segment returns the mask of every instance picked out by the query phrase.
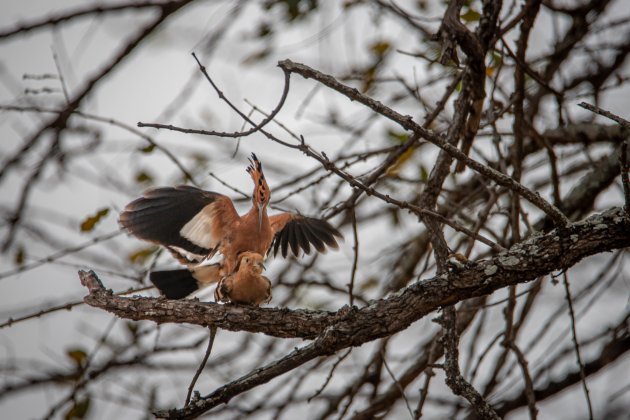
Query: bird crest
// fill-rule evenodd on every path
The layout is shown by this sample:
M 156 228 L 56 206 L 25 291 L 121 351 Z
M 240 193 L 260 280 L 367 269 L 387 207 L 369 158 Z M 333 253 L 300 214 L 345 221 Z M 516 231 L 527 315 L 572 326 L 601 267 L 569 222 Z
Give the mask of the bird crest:
M 268 204 L 270 197 L 270 191 L 265 179 L 261 163 L 253 152 L 249 160 L 250 164 L 247 168 L 247 171 L 250 175 L 255 185 L 252 200 L 255 206 L 263 207 Z

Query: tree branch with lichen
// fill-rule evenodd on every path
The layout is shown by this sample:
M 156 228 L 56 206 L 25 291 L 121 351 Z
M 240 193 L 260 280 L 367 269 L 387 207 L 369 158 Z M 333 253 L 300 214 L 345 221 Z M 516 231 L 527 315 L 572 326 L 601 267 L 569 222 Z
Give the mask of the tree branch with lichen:
M 418 281 L 396 293 L 361 308 L 345 306 L 335 312 L 251 307 L 236 305 L 223 305 L 186 300 L 177 301 L 145 297 L 120 297 L 105 289 L 95 273 L 82 271 L 80 275 L 82 283 L 90 292 L 84 299 L 88 305 L 103 309 L 127 319 L 166 322 L 188 323 L 204 326 L 212 325 L 226 330 L 255 332 L 277 337 L 309 339 L 313 342 L 287 359 L 286 363 L 294 367 L 321 355 L 328 355 L 345 348 L 356 346 L 397 333 L 438 308 L 454 304 L 465 299 L 489 294 L 501 288 L 530 281 L 538 277 L 569 268 L 590 255 L 630 246 L 630 222 L 621 208 L 613 208 L 561 229 L 557 229 L 545 234 L 534 234 L 506 251 L 486 260 L 468 263 L 454 268 L 444 275 Z M 273 370 L 262 368 L 267 374 L 264 380 L 238 380 L 221 388 L 221 398 L 212 397 L 213 404 L 203 403 L 203 411 L 194 412 L 198 415 L 235 396 L 288 371 L 274 366 Z M 200 401 L 193 401 L 192 405 L 198 406 Z M 325 336 L 325 345 L 320 344 Z

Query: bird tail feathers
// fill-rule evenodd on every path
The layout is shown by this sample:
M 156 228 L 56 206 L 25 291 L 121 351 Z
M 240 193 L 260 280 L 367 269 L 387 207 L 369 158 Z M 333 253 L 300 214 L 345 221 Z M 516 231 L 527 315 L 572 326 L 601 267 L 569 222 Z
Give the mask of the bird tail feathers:
M 221 266 L 218 264 L 204 265 L 195 267 L 192 271 L 188 269 L 183 269 L 159 271 L 150 272 L 150 280 L 167 299 L 180 299 L 185 297 L 208 285 L 218 282 L 222 278 Z
M 199 289 L 199 284 L 188 269 L 176 269 L 178 270 L 156 271 L 150 273 L 150 280 L 162 294 L 169 299 L 181 299 L 185 297 Z

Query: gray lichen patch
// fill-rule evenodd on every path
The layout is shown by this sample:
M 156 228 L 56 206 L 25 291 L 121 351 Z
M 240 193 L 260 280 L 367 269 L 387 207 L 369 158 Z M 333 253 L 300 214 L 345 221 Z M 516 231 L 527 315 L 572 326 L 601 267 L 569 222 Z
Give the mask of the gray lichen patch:
M 506 267 L 516 266 L 520 263 L 520 259 L 517 257 L 513 255 L 508 255 L 510 256 L 500 256 L 499 259 L 500 264 Z
M 491 276 L 495 274 L 498 270 L 498 266 L 494 265 L 490 265 L 485 268 L 484 273 L 487 276 Z
M 597 225 L 602 224 L 604 221 L 604 217 L 600 214 L 595 214 L 587 219 L 588 222 L 592 224 Z

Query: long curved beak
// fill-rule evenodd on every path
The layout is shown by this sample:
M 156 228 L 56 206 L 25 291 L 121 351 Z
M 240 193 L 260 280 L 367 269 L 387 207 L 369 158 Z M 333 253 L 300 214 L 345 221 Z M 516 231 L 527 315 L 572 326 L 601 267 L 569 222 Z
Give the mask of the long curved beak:
M 258 205 L 258 222 L 259 222 L 258 226 L 258 230 L 260 231 L 262 227 L 263 215 L 264 204 L 260 203 Z

